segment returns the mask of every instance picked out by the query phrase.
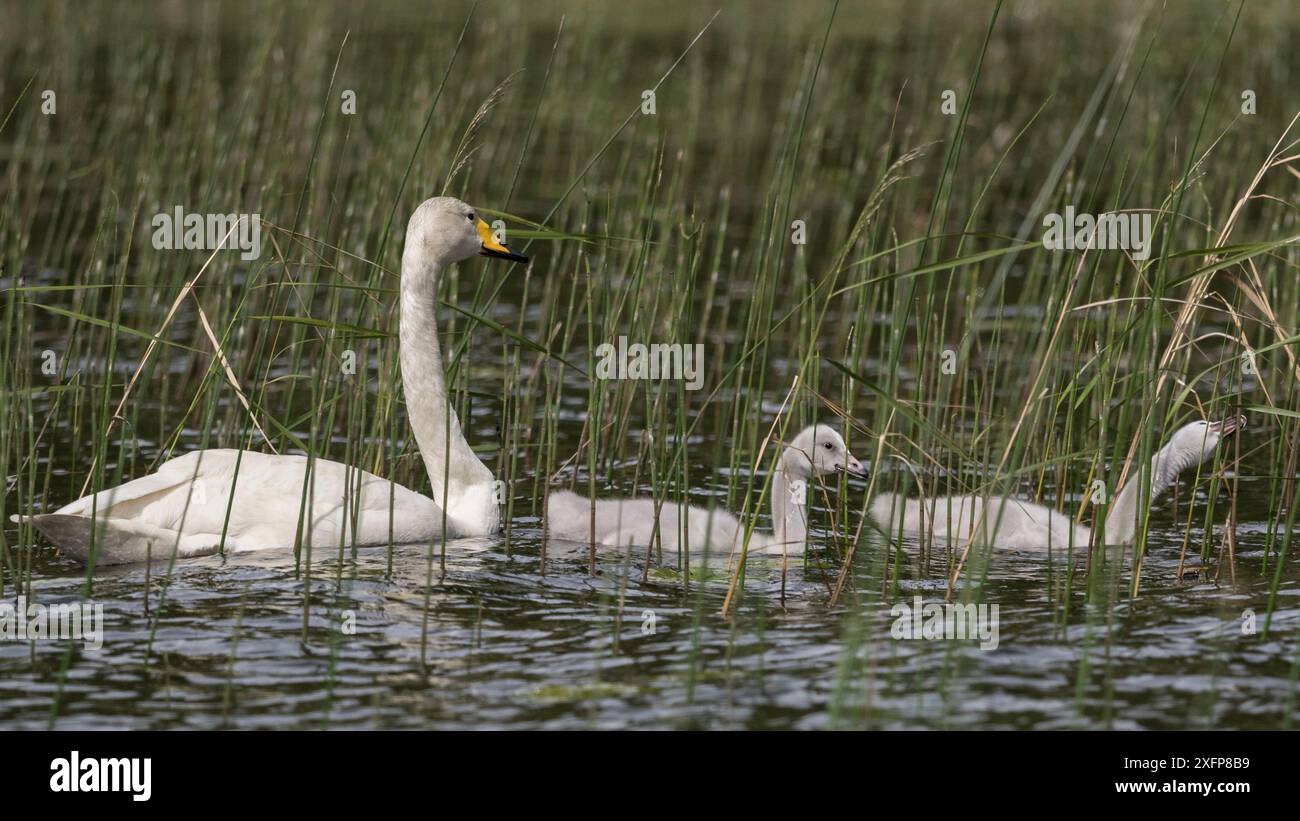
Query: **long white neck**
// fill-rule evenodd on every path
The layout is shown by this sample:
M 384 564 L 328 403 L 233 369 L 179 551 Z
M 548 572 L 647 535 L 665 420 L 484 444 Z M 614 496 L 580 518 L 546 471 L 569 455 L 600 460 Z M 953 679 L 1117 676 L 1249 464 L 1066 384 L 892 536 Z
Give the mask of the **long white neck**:
M 1143 481 L 1140 471 L 1133 471 L 1112 505 L 1106 519 L 1105 536 L 1107 543 L 1117 545 L 1129 544 L 1133 541 L 1138 521 L 1138 507 Z M 1170 442 L 1160 449 L 1152 458 L 1150 469 L 1150 492 L 1147 502 L 1148 509 L 1174 483 L 1181 472 L 1198 461 L 1197 454 L 1186 453 L 1176 448 L 1174 443 Z
M 771 495 L 771 512 L 773 523 L 775 544 L 784 546 L 787 553 L 802 553 L 807 537 L 807 525 L 806 521 L 808 488 L 806 459 L 800 454 L 787 450 L 782 456 L 778 470 L 772 480 Z
M 450 406 L 437 332 L 436 315 L 438 283 L 444 263 L 408 237 L 402 261 L 399 344 L 400 360 L 408 418 L 431 481 L 434 501 L 446 512 L 449 535 L 462 536 L 485 535 L 495 532 L 499 523 L 499 511 L 494 498 L 493 475 L 473 452 L 464 437 L 454 410 Z

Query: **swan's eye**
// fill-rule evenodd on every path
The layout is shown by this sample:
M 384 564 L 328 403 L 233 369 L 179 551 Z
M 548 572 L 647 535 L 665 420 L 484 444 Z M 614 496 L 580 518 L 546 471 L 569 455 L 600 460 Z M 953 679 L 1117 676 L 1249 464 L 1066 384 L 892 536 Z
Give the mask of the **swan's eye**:
M 834 445 L 830 442 L 826 442 L 824 445 L 825 449 L 829 451 L 834 449 Z
M 467 218 L 471 223 L 475 222 L 475 215 L 472 213 L 468 214 L 467 213 Z

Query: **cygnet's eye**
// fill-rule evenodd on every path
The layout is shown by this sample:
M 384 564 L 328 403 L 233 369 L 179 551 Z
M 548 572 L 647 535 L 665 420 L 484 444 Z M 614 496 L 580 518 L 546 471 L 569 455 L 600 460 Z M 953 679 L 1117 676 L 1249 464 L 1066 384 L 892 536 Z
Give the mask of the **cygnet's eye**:
M 825 449 L 829 451 L 834 449 L 834 446 L 832 442 L 826 442 L 824 445 Z
M 475 215 L 473 213 L 469 213 L 468 215 L 467 213 L 467 219 L 472 223 L 476 221 Z

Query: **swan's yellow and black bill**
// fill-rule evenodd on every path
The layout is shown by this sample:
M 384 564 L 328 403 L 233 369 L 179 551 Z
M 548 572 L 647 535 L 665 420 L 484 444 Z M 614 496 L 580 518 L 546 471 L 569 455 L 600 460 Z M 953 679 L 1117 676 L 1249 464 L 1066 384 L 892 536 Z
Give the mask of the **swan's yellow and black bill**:
M 476 226 L 482 245 L 479 255 L 526 263 L 528 263 L 529 257 L 511 252 L 508 247 L 496 240 L 490 227 L 485 221 L 480 218 Z

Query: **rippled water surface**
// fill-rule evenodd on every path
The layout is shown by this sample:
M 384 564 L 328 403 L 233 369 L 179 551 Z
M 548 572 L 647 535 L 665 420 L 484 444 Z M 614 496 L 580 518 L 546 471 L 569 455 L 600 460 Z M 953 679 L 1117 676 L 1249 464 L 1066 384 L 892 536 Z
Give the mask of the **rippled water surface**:
M 0 26 L 0 601 L 102 605 L 104 644 L 0 639 L 0 728 L 676 728 L 1279 729 L 1300 720 L 1300 555 L 1278 556 L 1297 491 L 1297 216 L 1293 150 L 1299 14 L 1281 2 L 1073 3 L 1067 19 L 1041 2 L 654 2 L 654 14 L 623 2 L 310 3 L 91 3 L 6 4 Z M 465 436 L 513 496 L 508 534 L 429 547 L 257 552 L 86 572 L 7 516 L 53 509 L 196 448 L 245 446 L 349 462 L 430 493 L 408 426 L 395 343 L 406 222 L 423 198 L 452 193 L 505 229 L 527 266 L 474 256 L 442 272 L 438 332 Z M 1157 503 L 1137 589 L 1128 554 L 1096 555 L 1089 574 L 1055 556 L 975 553 L 954 598 L 997 606 L 998 643 L 895 638 L 895 607 L 946 600 L 950 560 L 865 532 L 848 559 L 870 492 L 911 474 L 942 493 L 1016 481 L 1018 491 L 1092 519 L 1083 495 L 1141 430 L 1241 412 L 1252 418 L 1232 449 Z M 817 421 L 839 426 L 870 474 L 816 500 L 810 557 L 752 559 L 734 587 L 726 558 L 631 555 L 545 541 L 540 514 L 547 487 L 596 485 L 601 495 L 689 492 L 692 503 L 763 510 L 767 432 Z M 1040 243 L 1045 214 L 1107 210 L 1155 216 L 1150 259 L 1120 249 L 1059 252 Z M 155 242 L 153 220 L 174 210 L 261 216 L 264 246 L 259 257 Z M 701 345 L 702 381 L 603 379 L 592 350 L 625 337 L 633 344 Z
M 1268 638 L 1261 635 L 1273 568 L 1261 573 L 1264 533 L 1242 523 L 1233 579 L 1228 562 L 1178 582 L 1179 539 L 1171 529 L 1154 538 L 1141 596 L 1090 609 L 1076 588 L 1066 626 L 1062 624 L 1060 572 L 1040 557 L 1001 556 L 989 570 L 985 600 L 1000 604 L 999 647 L 983 652 L 973 643 L 892 640 L 888 605 L 870 591 L 858 590 L 830 609 L 828 589 L 838 564 L 827 556 L 823 569 L 791 568 L 783 586 L 777 560 L 752 560 L 744 595 L 731 621 L 719 617 L 726 586 L 725 569 L 683 591 L 680 573 L 604 555 L 591 576 L 584 547 L 553 543 L 543 566 L 536 523 L 518 523 L 508 552 L 502 538 L 449 542 L 444 577 L 439 556 L 416 544 L 387 551 L 376 547 L 316 560 L 307 583 L 290 553 L 277 551 L 191 560 L 166 567 L 105 569 L 96 574 L 91 599 L 104 607 L 104 645 L 98 651 L 60 642 L 0 642 L 0 722 L 7 727 L 46 727 L 74 728 L 357 727 L 384 728 L 822 728 L 826 727 L 1115 728 L 1279 727 L 1288 711 L 1295 717 L 1295 638 L 1300 619 L 1300 585 L 1293 570 L 1285 570 Z M 44 551 L 35 573 L 34 594 L 44 603 L 79 600 L 85 581 L 81 569 Z M 942 600 L 943 572 L 905 563 L 897 601 Z M 1257 632 L 1243 635 L 1243 610 L 1257 612 Z

